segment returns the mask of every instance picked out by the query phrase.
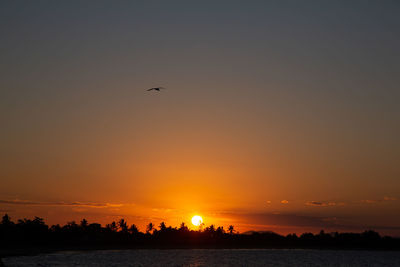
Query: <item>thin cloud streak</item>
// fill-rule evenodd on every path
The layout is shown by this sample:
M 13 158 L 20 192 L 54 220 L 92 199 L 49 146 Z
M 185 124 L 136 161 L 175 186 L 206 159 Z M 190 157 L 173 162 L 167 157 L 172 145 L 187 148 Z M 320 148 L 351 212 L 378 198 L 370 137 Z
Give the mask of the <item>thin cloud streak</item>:
M 309 201 L 305 203 L 305 205 L 310 206 L 324 207 L 333 206 L 344 206 L 347 204 L 343 202 L 334 202 L 318 201 Z
M 103 203 L 81 202 L 39 202 L 23 200 L 0 200 L 0 204 L 16 205 L 31 206 L 61 206 L 80 207 L 101 208 L 106 208 L 121 207 L 126 205 L 128 204 L 112 203 Z
M 384 202 L 395 201 L 399 200 L 395 197 L 386 196 L 381 199 L 367 199 L 361 200 L 362 203 L 369 204 L 381 203 Z

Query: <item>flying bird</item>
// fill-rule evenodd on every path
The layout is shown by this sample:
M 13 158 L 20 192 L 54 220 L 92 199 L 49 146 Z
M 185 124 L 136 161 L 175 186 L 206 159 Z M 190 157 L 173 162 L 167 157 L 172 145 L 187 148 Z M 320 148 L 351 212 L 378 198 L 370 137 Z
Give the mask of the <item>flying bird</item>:
M 157 87 L 153 88 L 147 89 L 147 91 L 155 90 L 156 91 L 160 91 L 162 89 L 166 89 L 163 87 Z

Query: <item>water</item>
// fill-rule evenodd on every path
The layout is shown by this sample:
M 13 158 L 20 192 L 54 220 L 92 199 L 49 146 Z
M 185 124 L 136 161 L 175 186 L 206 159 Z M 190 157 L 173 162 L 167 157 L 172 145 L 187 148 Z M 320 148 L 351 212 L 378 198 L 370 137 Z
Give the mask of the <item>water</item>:
M 121 266 L 213 266 L 400 266 L 400 252 L 392 251 L 361 251 L 307 250 L 288 249 L 283 250 L 263 249 L 195 249 L 191 250 L 126 250 L 80 251 L 67 251 L 49 254 L 45 254 L 34 256 L 26 256 L 3 258 L 4 266 Z

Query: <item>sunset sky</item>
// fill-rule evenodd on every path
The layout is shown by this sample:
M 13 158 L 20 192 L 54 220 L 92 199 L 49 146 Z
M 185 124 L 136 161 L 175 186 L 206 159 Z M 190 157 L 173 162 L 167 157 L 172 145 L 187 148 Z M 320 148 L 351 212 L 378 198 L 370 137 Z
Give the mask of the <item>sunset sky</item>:
M 269 230 L 281 233 L 312 231 L 359 231 L 373 229 L 385 234 L 400 235 L 400 1 L 395 1 L 68 1 L 22 1 L 2 0 L 0 6 L 0 215 L 8 213 L 12 219 L 42 217 L 50 224 L 86 219 L 90 222 L 109 223 L 122 217 L 143 231 L 150 221 L 157 225 L 162 221 L 177 227 L 182 221 L 190 225 L 192 215 L 201 215 L 206 226 L 213 224 L 228 227 L 231 223 L 238 231 Z M 158 85 L 168 88 L 160 92 L 145 90 Z

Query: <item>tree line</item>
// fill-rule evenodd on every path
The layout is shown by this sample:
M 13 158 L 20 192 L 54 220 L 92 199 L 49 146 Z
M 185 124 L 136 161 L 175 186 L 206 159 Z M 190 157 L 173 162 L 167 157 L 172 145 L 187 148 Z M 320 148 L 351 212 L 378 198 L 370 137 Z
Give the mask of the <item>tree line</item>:
M 72 221 L 62 226 L 58 225 L 47 226 L 42 218 L 36 217 L 32 219 L 21 219 L 14 223 L 6 213 L 2 218 L 0 225 L 0 247 L 4 249 L 39 247 L 57 249 L 65 249 L 140 248 L 293 248 L 342 249 L 400 249 L 400 238 L 385 236 L 371 230 L 360 233 L 325 233 L 322 229 L 319 234 L 305 233 L 300 235 L 290 234 L 285 236 L 270 231 L 266 232 L 237 233 L 232 225 L 226 230 L 222 227 L 209 226 L 199 230 L 190 230 L 184 222 L 178 227 L 167 226 L 163 221 L 156 227 L 152 222 L 147 225 L 145 232 L 139 231 L 135 224 L 129 225 L 125 219 L 110 223 L 104 227 L 98 223 L 89 223 L 85 218 L 79 223 Z

